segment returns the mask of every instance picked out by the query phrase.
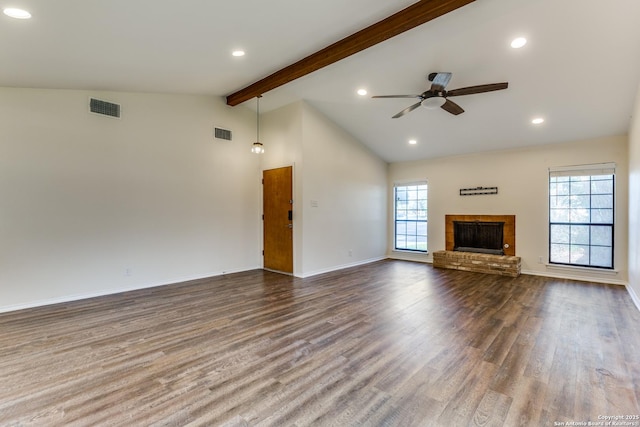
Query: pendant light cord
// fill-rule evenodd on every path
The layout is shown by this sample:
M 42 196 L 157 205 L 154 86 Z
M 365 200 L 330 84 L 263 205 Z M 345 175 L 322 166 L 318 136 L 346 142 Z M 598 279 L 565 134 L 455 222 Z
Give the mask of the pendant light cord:
M 259 142 L 260 120 L 260 101 L 261 95 L 258 95 L 257 98 L 257 137 L 256 141 Z

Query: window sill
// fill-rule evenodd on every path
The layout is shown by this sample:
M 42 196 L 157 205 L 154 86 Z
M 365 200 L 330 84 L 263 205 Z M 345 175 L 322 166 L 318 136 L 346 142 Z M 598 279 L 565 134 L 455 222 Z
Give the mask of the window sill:
M 426 251 L 412 250 L 394 249 L 393 249 L 392 252 L 395 253 L 411 254 L 422 255 L 426 255 L 430 252 Z

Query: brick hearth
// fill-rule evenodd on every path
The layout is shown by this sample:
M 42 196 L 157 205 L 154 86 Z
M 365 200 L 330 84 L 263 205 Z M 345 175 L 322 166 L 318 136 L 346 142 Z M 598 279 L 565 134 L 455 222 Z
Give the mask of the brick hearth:
M 519 277 L 521 270 L 521 258 L 516 256 L 483 254 L 479 253 L 451 251 L 440 250 L 433 253 L 433 267 L 442 268 L 501 275 L 513 277 Z

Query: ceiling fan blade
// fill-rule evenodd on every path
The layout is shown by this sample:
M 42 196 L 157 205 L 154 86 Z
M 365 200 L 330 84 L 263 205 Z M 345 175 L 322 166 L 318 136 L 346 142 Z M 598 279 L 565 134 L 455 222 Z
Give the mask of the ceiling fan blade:
M 508 82 L 503 83 L 499 83 L 480 85 L 461 88 L 448 91 L 447 90 L 446 97 L 474 94 L 487 92 L 500 90 L 508 88 Z
M 414 110 L 419 107 L 420 107 L 422 101 L 419 102 L 410 106 L 393 116 L 392 118 L 397 118 L 401 117 L 406 114 Z
M 443 73 L 444 72 L 439 72 L 430 80 L 432 81 L 431 90 L 436 91 L 442 91 L 447 85 L 451 79 L 452 73 L 447 72 Z
M 387 95 L 385 96 L 372 96 L 372 98 L 421 98 L 421 95 Z
M 458 115 L 464 112 L 464 109 L 463 109 L 457 104 L 447 99 L 445 103 L 441 106 L 441 108 L 450 113 L 454 115 Z

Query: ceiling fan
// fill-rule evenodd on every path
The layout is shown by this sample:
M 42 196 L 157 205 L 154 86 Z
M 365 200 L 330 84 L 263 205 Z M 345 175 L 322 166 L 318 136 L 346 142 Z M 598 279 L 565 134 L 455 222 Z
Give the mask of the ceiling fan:
M 449 97 L 474 94 L 506 89 L 508 86 L 508 82 L 471 86 L 447 91 L 445 89 L 451 78 L 452 73 L 446 72 L 437 72 L 428 75 L 428 80 L 432 82 L 430 89 L 418 95 L 397 95 L 375 96 L 371 98 L 416 98 L 420 101 L 410 106 L 396 114 L 391 118 L 398 118 L 414 110 L 422 105 L 428 108 L 435 108 L 439 107 L 452 114 L 458 115 L 464 112 L 464 109 L 454 102 L 448 99 Z

